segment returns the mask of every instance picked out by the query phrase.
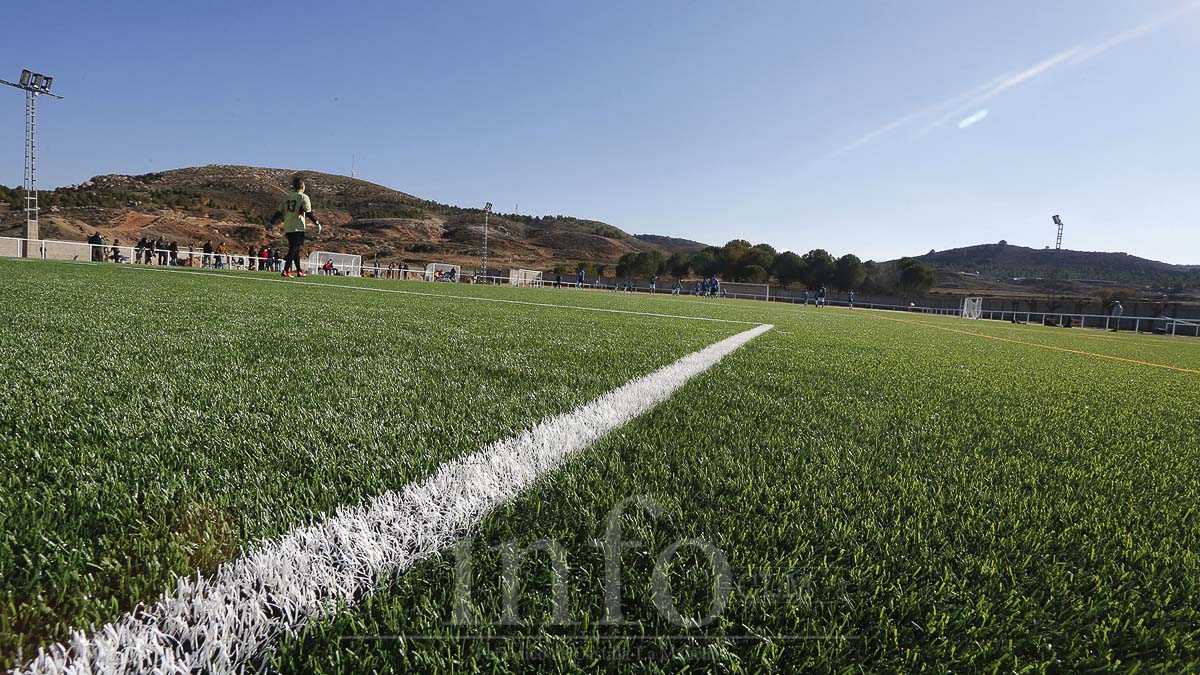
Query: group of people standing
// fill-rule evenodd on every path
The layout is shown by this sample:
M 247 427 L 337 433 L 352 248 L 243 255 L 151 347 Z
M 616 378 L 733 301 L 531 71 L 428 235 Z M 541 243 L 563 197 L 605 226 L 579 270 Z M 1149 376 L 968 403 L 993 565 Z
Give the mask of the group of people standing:
M 249 270 L 268 271 L 280 271 L 282 267 L 282 261 L 276 248 L 251 246 L 244 258 L 239 258 L 237 267 Z M 202 246 L 201 267 L 205 268 L 224 269 L 227 263 L 233 266 L 232 261 L 227 260 L 227 254 L 223 243 L 215 246 L 210 239 Z
M 715 276 L 709 276 L 696 282 L 694 293 L 696 296 L 714 298 L 721 297 L 722 291 L 719 279 Z
M 167 266 L 179 266 L 179 248 L 176 241 L 167 242 L 161 235 L 156 239 L 152 240 L 146 237 L 142 237 L 134 248 L 133 263 L 154 264 L 156 260 L 158 265 Z
M 377 273 L 382 272 L 384 278 L 389 279 L 396 279 L 405 280 L 408 270 L 406 263 L 401 263 L 398 265 L 395 263 L 390 263 L 386 269 L 387 270 L 377 270 Z

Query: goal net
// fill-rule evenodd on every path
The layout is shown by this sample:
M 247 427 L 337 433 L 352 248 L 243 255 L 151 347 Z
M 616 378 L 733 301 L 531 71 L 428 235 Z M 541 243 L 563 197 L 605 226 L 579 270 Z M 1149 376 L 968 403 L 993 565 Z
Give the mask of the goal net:
M 457 265 L 438 263 L 431 263 L 426 266 L 425 275 L 425 281 L 436 281 L 459 282 L 461 274 L 461 266 Z
M 541 271 L 524 269 L 511 269 L 509 277 L 511 286 L 520 286 L 541 287 L 543 282 L 542 277 L 543 273 Z
M 983 297 L 968 297 L 963 299 L 961 318 L 980 319 L 982 316 L 982 309 Z
M 357 277 L 362 276 L 362 260 L 360 255 L 320 251 L 309 253 L 306 264 L 309 273 Z

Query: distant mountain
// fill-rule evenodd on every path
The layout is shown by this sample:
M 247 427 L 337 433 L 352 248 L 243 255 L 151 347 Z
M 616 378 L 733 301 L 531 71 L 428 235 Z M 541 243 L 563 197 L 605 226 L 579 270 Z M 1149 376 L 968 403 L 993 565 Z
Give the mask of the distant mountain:
M 981 245 L 937 251 L 914 257 L 943 273 L 979 273 L 980 278 L 1010 282 L 1015 279 L 1038 279 L 1091 284 L 1095 283 L 1145 288 L 1170 288 L 1176 286 L 1195 288 L 1200 285 L 1200 265 L 1175 265 L 1138 257 L 1123 253 L 1038 249 L 1001 243 Z
M 131 244 L 143 237 L 164 237 L 186 247 L 211 239 L 238 251 L 248 247 L 282 243 L 282 231 L 265 227 L 296 170 L 224 165 L 211 165 L 132 176 L 108 175 L 41 194 L 41 237 L 83 241 L 94 229 L 103 232 L 108 240 Z M 479 264 L 484 232 L 484 211 L 442 204 L 355 178 L 304 170 L 315 210 L 328 230 L 311 248 L 357 253 L 382 262 L 453 262 L 474 268 Z M 502 270 L 512 266 L 540 269 L 579 262 L 614 263 L 625 253 L 656 249 L 666 253 L 700 250 L 702 243 L 654 235 L 635 236 L 604 222 L 564 216 L 534 216 L 492 213 L 488 218 L 489 267 Z M 0 233 L 12 236 L 21 230 L 23 200 L 19 191 L 0 187 Z
M 657 249 L 667 251 L 681 251 L 689 253 L 694 253 L 706 248 L 708 244 L 691 240 L 661 235 L 645 234 L 636 234 L 635 238 L 648 244 Z

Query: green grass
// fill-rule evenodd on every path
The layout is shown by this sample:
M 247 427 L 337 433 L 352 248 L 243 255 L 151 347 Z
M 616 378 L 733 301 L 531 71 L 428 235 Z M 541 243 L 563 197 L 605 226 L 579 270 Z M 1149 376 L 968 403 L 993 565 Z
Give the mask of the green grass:
M 0 261 L 6 309 L 0 321 L 0 369 L 4 374 L 0 423 L 7 431 L 0 446 L 0 667 L 14 664 L 15 654 L 64 637 L 68 628 L 108 622 L 138 602 L 153 600 L 181 575 L 209 572 L 250 544 L 428 474 L 443 461 L 520 430 L 546 415 L 560 413 L 741 328 L 735 325 L 662 319 L 537 307 L 355 291 L 310 284 L 265 283 L 271 277 L 235 275 L 218 278 L 111 267 Z
M 175 575 L 208 570 L 246 545 L 429 473 L 438 463 L 562 411 L 747 325 L 445 298 L 454 295 L 776 324 L 644 417 L 602 441 L 487 518 L 465 546 L 473 563 L 472 625 L 452 625 L 456 557 L 452 552 L 422 563 L 348 610 L 284 642 L 274 658 L 283 672 L 591 670 L 1046 671 L 1133 669 L 1179 672 L 1200 669 L 1200 424 L 1200 375 L 1043 347 L 1047 346 L 1194 369 L 1200 368 L 1200 341 L 978 322 L 903 314 L 589 292 L 315 278 L 293 285 L 235 273 L 219 279 L 102 267 L 0 262 L 0 280 L 14 308 L 0 323 L 0 362 L 6 374 L 0 420 L 9 428 L 0 455 L 15 470 L 0 477 L 0 656 L 61 636 L 64 626 L 112 619 L 122 608 L 163 591 Z M 697 629 L 668 622 L 652 601 L 654 559 L 667 545 L 696 537 L 717 546 L 730 565 L 734 589 L 716 621 Z M 554 625 L 547 556 L 535 552 L 520 566 L 522 626 L 501 623 L 500 544 L 558 541 L 569 563 L 571 625 Z M 629 507 L 621 563 L 625 625 L 602 625 L 604 558 L 594 545 L 614 504 L 643 494 L 664 508 L 656 518 Z M 667 572 L 680 613 L 703 616 L 713 595 L 707 559 L 685 546 Z M 299 363 L 295 385 L 275 381 L 291 362 Z M 328 286 L 356 286 L 428 293 L 433 297 Z M 289 310 L 304 321 L 280 324 Z
M 1200 667 L 1199 523 L 1192 506 L 1200 495 L 1200 432 L 1187 412 L 1200 400 L 1197 376 L 930 330 L 847 312 L 799 310 L 790 321 L 772 311 L 777 328 L 732 356 L 649 415 L 611 437 L 488 519 L 472 539 L 476 626 L 451 626 L 455 556 L 423 564 L 360 606 L 284 645 L 276 662 L 284 672 L 363 672 L 392 669 L 502 670 L 535 664 L 565 671 L 712 668 L 746 672 L 801 669 L 1048 671 L 1151 667 L 1176 673 Z M 701 629 L 684 630 L 665 620 L 651 600 L 652 560 L 672 542 L 696 536 L 717 545 L 730 562 L 736 587 L 718 621 Z M 522 567 L 522 626 L 502 625 L 499 544 L 557 540 L 569 556 L 572 625 L 554 625 L 548 558 L 534 553 Z M 603 558 L 590 541 L 604 536 L 604 520 L 617 501 L 648 494 L 665 508 L 657 519 L 631 511 L 626 536 L 645 543 L 623 553 L 625 619 L 638 625 L 598 626 L 603 615 Z M 706 560 L 683 554 L 673 570 L 673 591 L 686 613 L 702 617 L 712 596 Z M 413 639 L 359 640 L 353 636 L 408 636 Z M 1172 343 L 1182 357 L 1196 343 Z

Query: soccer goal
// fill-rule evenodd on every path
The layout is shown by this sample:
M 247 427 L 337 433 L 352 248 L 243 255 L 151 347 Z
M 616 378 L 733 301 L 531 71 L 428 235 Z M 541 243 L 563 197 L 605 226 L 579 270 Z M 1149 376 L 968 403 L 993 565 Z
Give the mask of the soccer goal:
M 542 271 L 523 269 L 512 269 L 510 272 L 510 285 L 515 286 L 541 287 L 543 284 Z
M 321 274 L 362 277 L 362 259 L 360 255 L 320 251 L 309 253 L 306 265 L 310 274 Z
M 461 266 L 441 263 L 431 263 L 426 266 L 425 275 L 425 281 L 436 281 L 459 282 L 461 274 Z
M 983 297 L 968 297 L 963 299 L 962 310 L 961 314 L 962 318 L 981 319 L 982 315 L 982 309 Z

